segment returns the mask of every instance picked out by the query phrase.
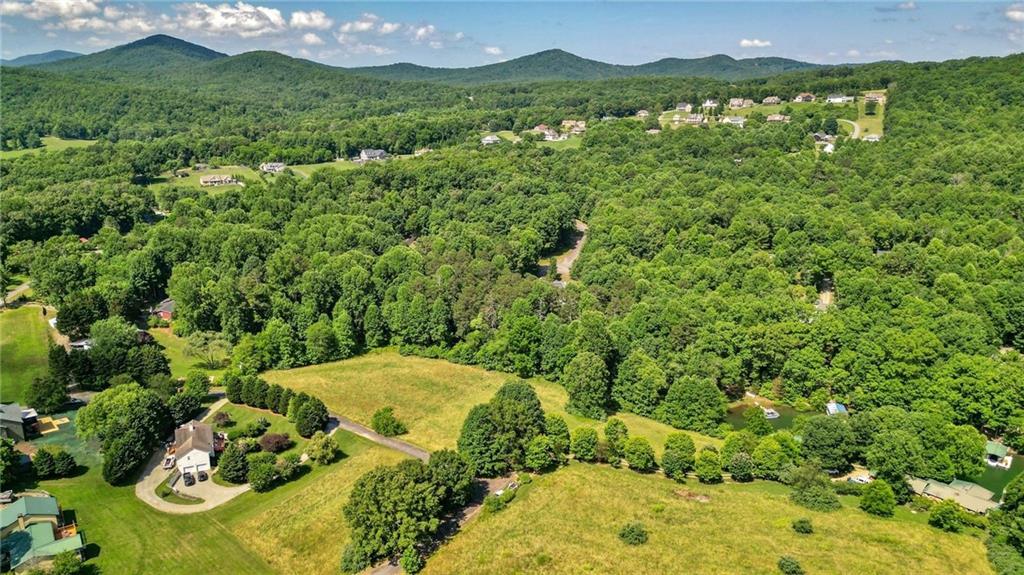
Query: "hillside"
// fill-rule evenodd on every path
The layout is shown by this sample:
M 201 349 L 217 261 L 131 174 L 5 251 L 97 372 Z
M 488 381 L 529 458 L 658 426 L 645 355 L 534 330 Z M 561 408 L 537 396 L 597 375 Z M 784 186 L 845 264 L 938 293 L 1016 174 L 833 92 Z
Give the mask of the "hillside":
M 152 72 L 169 68 L 182 67 L 226 57 L 226 55 L 208 48 L 166 35 L 155 35 L 140 40 L 91 54 L 59 61 L 38 64 L 39 68 L 56 72 L 78 72 L 99 70 L 122 72 Z
M 781 58 L 758 58 L 737 60 L 726 55 L 718 55 L 693 59 L 668 58 L 636 66 L 610 64 L 580 57 L 564 51 L 555 49 L 545 51 L 499 63 L 469 68 L 434 68 L 405 63 L 373 67 L 350 68 L 349 71 L 364 75 L 393 80 L 413 80 L 460 84 L 470 84 L 556 80 L 595 80 L 643 76 L 704 77 L 728 80 L 736 80 L 763 77 L 786 72 L 817 68 L 817 65 Z
M 56 62 L 83 56 L 83 54 L 64 50 L 54 50 L 43 53 L 23 55 L 19 57 L 8 60 L 0 60 L 0 65 L 14 67 L 39 65 L 43 64 Z

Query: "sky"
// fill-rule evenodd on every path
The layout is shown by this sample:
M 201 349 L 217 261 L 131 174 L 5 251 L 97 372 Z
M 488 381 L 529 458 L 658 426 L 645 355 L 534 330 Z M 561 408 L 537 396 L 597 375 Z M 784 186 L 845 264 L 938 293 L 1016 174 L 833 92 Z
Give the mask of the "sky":
M 93 52 L 162 32 L 230 54 L 266 49 L 343 67 L 409 62 L 431 66 L 465 67 L 497 62 L 556 47 L 584 57 L 619 64 L 638 64 L 666 57 L 692 58 L 722 53 L 735 57 L 780 56 L 816 63 L 835 64 L 895 59 L 915 61 L 1024 53 L 1024 2 L 945 2 L 934 0 L 832 2 L 810 0 L 791 2 L 634 2 L 564 1 L 386 2 L 232 1 L 0 0 L 0 52 L 6 58 L 58 49 Z

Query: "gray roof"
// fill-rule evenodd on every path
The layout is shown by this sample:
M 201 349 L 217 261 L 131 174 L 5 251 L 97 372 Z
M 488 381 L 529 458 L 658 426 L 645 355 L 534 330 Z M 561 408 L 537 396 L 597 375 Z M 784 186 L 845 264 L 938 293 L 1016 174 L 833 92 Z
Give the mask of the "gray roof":
M 167 298 L 155 306 L 153 310 L 155 312 L 168 312 L 173 313 L 176 305 L 174 299 Z
M 22 409 L 20 405 L 16 403 L 12 403 L 8 404 L 3 404 L 0 408 L 0 420 L 21 423 L 23 420 Z
M 180 456 L 194 450 L 198 450 L 207 453 L 214 453 L 214 445 L 213 430 L 210 425 L 194 420 L 184 424 L 175 430 L 175 453 Z

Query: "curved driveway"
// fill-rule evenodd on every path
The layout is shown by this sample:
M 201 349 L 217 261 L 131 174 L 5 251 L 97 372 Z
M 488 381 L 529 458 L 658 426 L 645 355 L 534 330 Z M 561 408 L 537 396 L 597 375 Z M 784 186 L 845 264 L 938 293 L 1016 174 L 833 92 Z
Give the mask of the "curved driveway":
M 850 137 L 852 139 L 858 139 L 860 135 L 860 131 L 861 129 L 858 123 L 849 120 L 843 119 L 838 119 L 839 122 L 843 122 L 851 125 L 853 130 L 853 131 Z

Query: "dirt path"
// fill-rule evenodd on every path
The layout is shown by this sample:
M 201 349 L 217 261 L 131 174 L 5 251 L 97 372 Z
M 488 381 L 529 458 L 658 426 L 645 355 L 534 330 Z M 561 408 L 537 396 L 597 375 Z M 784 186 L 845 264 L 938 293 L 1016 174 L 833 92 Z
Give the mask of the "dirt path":
M 850 137 L 852 139 L 859 139 L 861 129 L 859 124 L 853 121 L 848 120 L 844 119 L 838 119 L 838 121 L 848 124 L 852 126 L 853 131 Z
M 355 434 L 380 445 L 400 452 L 425 462 L 430 458 L 430 452 L 409 443 L 384 436 L 363 425 L 341 415 L 330 413 L 330 419 L 328 423 L 328 432 L 332 434 L 341 429 Z
M 563 282 L 567 282 L 571 280 L 571 269 L 574 263 L 578 258 L 585 243 L 587 238 L 588 225 L 580 220 L 574 220 L 575 229 L 577 230 L 575 242 L 570 250 L 556 257 L 556 268 L 558 276 Z
M 15 300 L 30 289 L 30 284 L 26 282 L 17 286 L 13 289 L 5 294 L 4 300 L 0 303 L 0 307 L 5 307 L 7 303 Z

